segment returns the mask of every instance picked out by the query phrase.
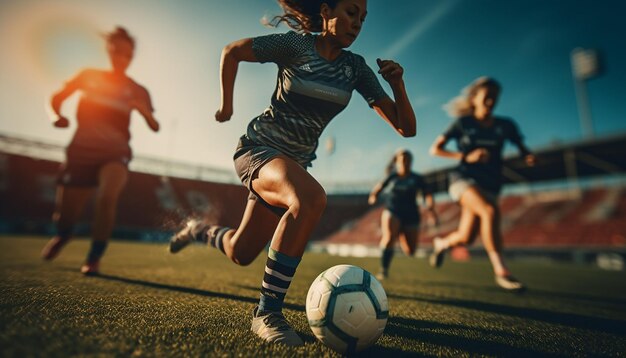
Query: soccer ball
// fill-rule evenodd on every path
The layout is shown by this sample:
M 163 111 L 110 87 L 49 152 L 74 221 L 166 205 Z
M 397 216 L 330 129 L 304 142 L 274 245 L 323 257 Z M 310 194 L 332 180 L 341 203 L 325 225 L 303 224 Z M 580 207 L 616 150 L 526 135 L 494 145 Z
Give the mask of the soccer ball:
M 338 265 L 328 269 L 320 274 L 311 285 L 307 295 L 306 304 L 306 312 L 309 324 L 316 337 L 324 344 L 340 353 L 351 353 L 362 350 L 374 344 L 384 331 L 388 316 L 388 303 L 386 294 L 380 282 L 368 272 L 356 266 L 348 265 Z

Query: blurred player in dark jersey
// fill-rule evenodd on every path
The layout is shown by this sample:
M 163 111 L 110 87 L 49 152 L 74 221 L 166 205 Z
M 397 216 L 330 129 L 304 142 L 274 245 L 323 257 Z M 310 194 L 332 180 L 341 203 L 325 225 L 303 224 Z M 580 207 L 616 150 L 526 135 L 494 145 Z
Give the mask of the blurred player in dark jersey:
M 455 119 L 451 125 L 432 145 L 431 154 L 459 160 L 459 164 L 450 176 L 449 195 L 461 205 L 461 217 L 458 229 L 443 238 L 435 238 L 433 243 L 434 251 L 429 261 L 433 267 L 439 267 L 442 263 L 445 252 L 453 246 L 471 244 L 479 233 L 493 267 L 496 283 L 505 290 L 519 291 L 525 288 L 521 282 L 512 276 L 504 261 L 502 254 L 503 241 L 500 226 L 500 212 L 498 206 L 498 198 L 502 184 L 502 150 L 506 141 L 513 143 L 518 149 L 528 165 L 534 165 L 535 158 L 524 144 L 523 139 L 514 121 L 510 119 L 494 115 L 493 111 L 501 91 L 501 85 L 492 78 L 480 77 L 464 90 L 462 95 L 452 100 L 448 105 L 449 112 Z M 456 141 L 458 149 L 454 151 L 445 149 L 445 145 L 452 140 Z
M 76 116 L 77 128 L 66 152 L 66 160 L 59 171 L 56 207 L 53 217 L 56 223 L 57 234 L 48 243 L 43 250 L 42 257 L 47 260 L 53 260 L 71 237 L 75 224 L 78 220 L 88 199 L 96 192 L 95 215 L 93 222 L 92 245 L 81 271 L 85 274 L 98 274 L 100 260 L 105 251 L 114 223 L 118 198 L 126 183 L 128 174 L 128 164 L 132 157 L 129 127 L 132 110 L 137 110 L 145 119 L 149 127 L 155 132 L 159 130 L 159 124 L 153 116 L 153 108 L 148 91 L 128 76 L 126 72 L 134 56 L 135 41 L 124 28 L 118 27 L 113 32 L 106 34 L 106 44 L 111 66 L 109 70 L 86 69 L 64 84 L 62 89 L 53 95 L 51 105 L 54 114 L 53 123 L 56 128 L 67 128 L 71 122 L 60 112 L 63 102 L 77 90 L 81 93 Z
M 418 174 L 411 171 L 412 161 L 412 154 L 407 150 L 402 149 L 395 154 L 387 170 L 387 177 L 375 186 L 369 196 L 368 201 L 370 205 L 375 204 L 380 194 L 383 200 L 384 210 L 381 216 L 381 227 L 382 235 L 380 245 L 382 251 L 381 258 L 381 270 L 377 277 L 385 280 L 388 276 L 388 272 L 394 253 L 395 242 L 400 241 L 400 247 L 407 256 L 414 256 L 417 245 L 421 216 L 416 197 L 421 193 L 423 200 L 431 214 L 436 224 L 437 216 L 434 210 L 434 200 L 422 177 Z

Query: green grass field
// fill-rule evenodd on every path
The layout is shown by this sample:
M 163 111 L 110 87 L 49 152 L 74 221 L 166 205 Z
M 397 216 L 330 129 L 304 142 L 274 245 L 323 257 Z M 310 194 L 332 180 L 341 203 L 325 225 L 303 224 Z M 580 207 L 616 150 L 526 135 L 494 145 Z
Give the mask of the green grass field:
M 44 356 L 267 356 L 333 356 L 333 352 L 317 341 L 309 329 L 304 311 L 304 303 L 309 284 L 321 271 L 336 264 L 351 263 L 376 273 L 379 260 L 342 258 L 316 254 L 305 254 L 287 298 L 287 317 L 306 342 L 304 347 L 290 348 L 262 343 L 249 330 L 252 310 L 258 298 L 265 258 L 261 257 L 248 267 L 237 267 L 214 250 L 195 245 L 176 255 L 167 254 L 165 245 L 112 242 L 103 263 L 100 277 L 84 277 L 77 271 L 88 249 L 87 240 L 77 240 L 69 244 L 56 261 L 49 263 L 39 260 L 39 251 L 46 242 L 41 238 L 0 238 L 0 352 L 3 357 Z M 467 263 L 446 262 L 441 270 L 430 269 L 424 260 L 399 257 L 393 263 L 390 279 L 383 283 L 389 298 L 390 316 L 385 333 L 375 346 L 361 354 L 369 356 L 421 355 L 426 356 L 591 356 L 626 356 L 626 275 L 622 272 L 604 272 L 595 268 L 543 262 L 511 262 L 511 266 L 518 277 L 528 283 L 530 290 L 520 296 L 496 289 L 487 260 L 477 260 Z

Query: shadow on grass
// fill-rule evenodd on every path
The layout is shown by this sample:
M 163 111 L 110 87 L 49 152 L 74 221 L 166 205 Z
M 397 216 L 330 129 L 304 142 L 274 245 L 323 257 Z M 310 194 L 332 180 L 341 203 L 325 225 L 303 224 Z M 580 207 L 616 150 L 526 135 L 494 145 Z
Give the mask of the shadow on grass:
M 536 296 L 548 298 L 559 298 L 573 300 L 586 301 L 593 304 L 602 305 L 609 304 L 622 306 L 626 307 L 626 299 L 612 298 L 602 297 L 590 295 L 570 293 L 559 292 L 537 289 L 530 287 L 524 294 L 528 296 Z M 419 283 L 429 287 L 460 288 L 500 293 L 504 292 L 501 288 L 493 286 L 487 286 L 478 284 L 474 285 L 466 283 L 456 282 L 428 281 L 419 280 L 418 283 Z
M 425 356 L 415 352 L 407 351 L 400 350 L 395 348 L 385 347 L 379 345 L 375 345 L 369 348 L 368 348 L 363 351 L 355 353 L 350 355 L 345 355 L 348 357 L 374 357 L 378 358 L 383 357 L 414 357 Z
M 390 317 L 388 323 L 385 333 L 386 335 L 402 337 L 421 342 L 464 352 L 468 352 L 472 355 L 494 355 L 527 357 L 536 356 L 558 356 L 555 354 L 526 348 L 516 347 L 511 344 L 507 344 L 493 341 L 496 337 L 509 342 L 514 341 L 514 335 L 503 331 L 483 329 L 453 324 L 445 324 L 437 322 L 419 320 L 402 317 Z M 477 339 L 459 335 L 455 331 L 460 329 L 468 331 L 469 335 L 488 338 L 486 339 Z M 442 333 L 443 330 L 451 330 L 451 333 Z M 450 352 L 446 354 L 454 354 Z
M 456 299 L 437 297 L 429 297 L 425 296 L 421 297 L 389 294 L 388 297 L 397 299 L 412 300 L 430 303 L 434 304 L 447 305 L 456 307 L 512 316 L 568 326 L 580 329 L 587 329 L 605 333 L 620 334 L 626 334 L 626 321 L 606 318 L 601 318 L 569 313 L 563 313 L 540 309 L 508 306 L 504 305 L 475 301 Z
M 415 352 L 409 352 L 394 348 L 386 347 L 378 345 L 375 345 L 363 351 L 355 353 L 348 356 L 355 357 L 406 357 L 410 356 L 413 357 L 417 356 Z M 307 333 L 298 332 L 303 340 L 306 342 L 317 342 L 321 344 L 314 335 L 312 335 L 309 330 Z M 254 291 L 258 291 L 259 288 L 246 285 L 238 284 L 234 284 L 234 286 L 247 290 Z M 407 337 L 412 339 L 415 337 Z M 387 326 L 387 330 L 390 328 Z
M 101 279 L 142 286 L 158 289 L 168 290 L 207 297 L 220 298 L 250 303 L 258 304 L 258 298 L 247 297 L 226 293 L 209 291 L 205 290 L 180 286 L 142 280 L 103 274 L 100 274 L 92 277 L 97 279 Z M 285 303 L 285 308 L 303 312 L 305 311 L 305 306 Z

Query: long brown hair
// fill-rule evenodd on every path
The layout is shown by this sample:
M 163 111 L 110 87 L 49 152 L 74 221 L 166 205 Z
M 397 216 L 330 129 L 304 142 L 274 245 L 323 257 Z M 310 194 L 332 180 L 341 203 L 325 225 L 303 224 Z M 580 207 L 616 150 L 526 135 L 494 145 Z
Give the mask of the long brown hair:
M 319 32 L 323 31 L 323 19 L 321 15 L 321 5 L 325 3 L 333 10 L 340 0 L 277 0 L 284 12 L 283 15 L 276 16 L 270 21 L 263 21 L 267 25 L 277 27 L 282 21 L 295 31 L 302 32 Z
M 401 148 L 396 151 L 390 161 L 387 165 L 385 169 L 385 174 L 388 176 L 396 170 L 396 167 L 395 167 L 397 159 L 398 156 L 403 154 L 408 156 L 412 162 L 413 156 L 411 152 L 407 149 Z

